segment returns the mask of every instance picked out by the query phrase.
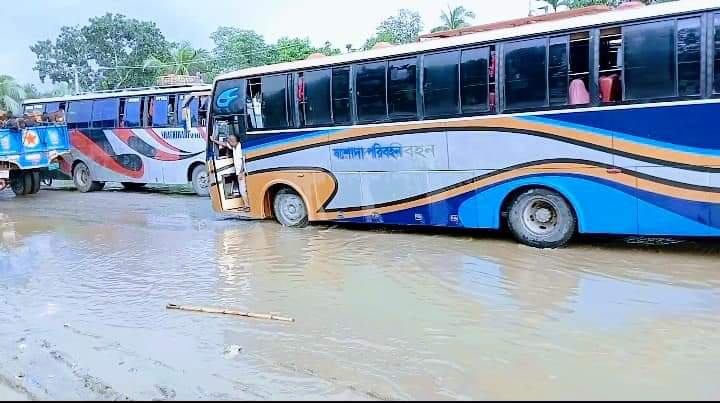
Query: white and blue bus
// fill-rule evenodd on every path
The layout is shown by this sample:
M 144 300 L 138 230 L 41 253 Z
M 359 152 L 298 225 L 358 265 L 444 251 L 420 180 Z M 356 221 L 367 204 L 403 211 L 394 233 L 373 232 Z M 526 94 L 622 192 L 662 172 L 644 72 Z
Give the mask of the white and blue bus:
M 198 195 L 207 196 L 208 190 L 207 170 L 205 166 L 205 157 L 207 104 L 211 89 L 210 85 L 197 84 L 109 91 L 53 98 L 28 100 L 24 102 L 24 111 L 30 113 L 63 116 L 70 131 L 71 156 L 61 164 L 62 179 L 72 179 L 77 189 L 82 192 L 101 191 L 107 182 L 117 182 L 127 189 L 138 189 L 150 184 L 182 185 L 190 183 Z M 181 112 L 184 106 L 186 114 Z
M 599 11 L 586 15 L 337 56 L 243 70 L 219 77 L 214 84 L 208 135 L 219 139 L 235 133 L 241 141 L 248 201 L 239 195 L 232 151 L 208 142 L 207 154 L 213 204 L 216 211 L 233 211 L 255 219 L 275 218 L 285 226 L 302 226 L 314 221 L 326 221 L 496 229 L 507 225 L 519 241 L 537 247 L 559 247 L 576 233 L 678 236 L 720 236 L 720 4 L 716 1 L 686 0 L 644 7 Z

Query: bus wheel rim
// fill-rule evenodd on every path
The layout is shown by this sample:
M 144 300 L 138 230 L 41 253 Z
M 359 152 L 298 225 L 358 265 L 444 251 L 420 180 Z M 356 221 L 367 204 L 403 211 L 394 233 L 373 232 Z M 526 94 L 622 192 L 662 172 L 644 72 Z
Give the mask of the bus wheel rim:
M 551 201 L 545 198 L 538 197 L 530 200 L 524 209 L 522 215 L 523 223 L 527 230 L 537 235 L 543 236 L 548 235 L 556 230 L 560 223 L 558 207 Z
M 304 216 L 304 207 L 301 200 L 295 196 L 282 196 L 280 199 L 280 213 L 283 217 L 285 221 L 294 224 L 300 222 Z

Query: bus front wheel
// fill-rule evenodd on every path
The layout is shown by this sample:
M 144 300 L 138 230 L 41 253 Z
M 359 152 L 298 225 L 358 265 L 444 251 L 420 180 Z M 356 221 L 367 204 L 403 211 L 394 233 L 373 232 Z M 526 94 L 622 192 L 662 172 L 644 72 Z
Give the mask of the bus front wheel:
M 196 194 L 204 197 L 209 196 L 209 179 L 208 172 L 205 165 L 198 165 L 192 169 L 191 179 L 192 187 Z
M 544 188 L 534 188 L 519 194 L 513 201 L 509 209 L 508 224 L 511 231 L 517 240 L 522 243 L 537 248 L 556 248 L 564 246 L 575 233 L 577 224 L 573 210 L 567 201 L 558 193 Z
M 278 191 L 274 198 L 273 204 L 275 217 L 280 224 L 287 227 L 300 228 L 306 227 L 309 223 L 309 219 L 305 203 L 301 197 L 295 192 L 286 188 Z
M 103 182 L 92 181 L 92 177 L 90 171 L 88 167 L 85 163 L 79 162 L 75 167 L 73 171 L 73 181 L 76 187 L 80 192 L 85 193 L 103 190 L 105 183 Z

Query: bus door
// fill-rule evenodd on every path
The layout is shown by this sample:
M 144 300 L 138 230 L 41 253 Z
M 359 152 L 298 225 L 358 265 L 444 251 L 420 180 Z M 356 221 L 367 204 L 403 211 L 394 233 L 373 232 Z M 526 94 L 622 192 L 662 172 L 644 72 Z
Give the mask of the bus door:
M 230 134 L 236 134 L 242 141 L 245 137 L 246 127 L 246 79 L 220 81 L 215 89 L 210 110 L 211 117 L 210 122 L 211 126 L 208 134 L 207 163 L 210 176 L 210 193 L 213 203 L 213 208 L 217 211 L 242 211 L 246 206 L 238 191 L 239 186 L 233 153 L 225 147 L 218 146 L 212 139 L 221 142 L 225 142 Z

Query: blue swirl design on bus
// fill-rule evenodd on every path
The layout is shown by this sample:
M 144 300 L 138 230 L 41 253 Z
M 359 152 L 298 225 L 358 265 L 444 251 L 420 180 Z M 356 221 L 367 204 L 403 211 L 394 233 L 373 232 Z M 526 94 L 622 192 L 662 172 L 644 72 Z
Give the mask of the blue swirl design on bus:
M 216 106 L 219 108 L 228 108 L 236 99 L 240 97 L 239 93 L 241 89 L 237 88 L 232 88 L 222 92 L 216 99 Z

